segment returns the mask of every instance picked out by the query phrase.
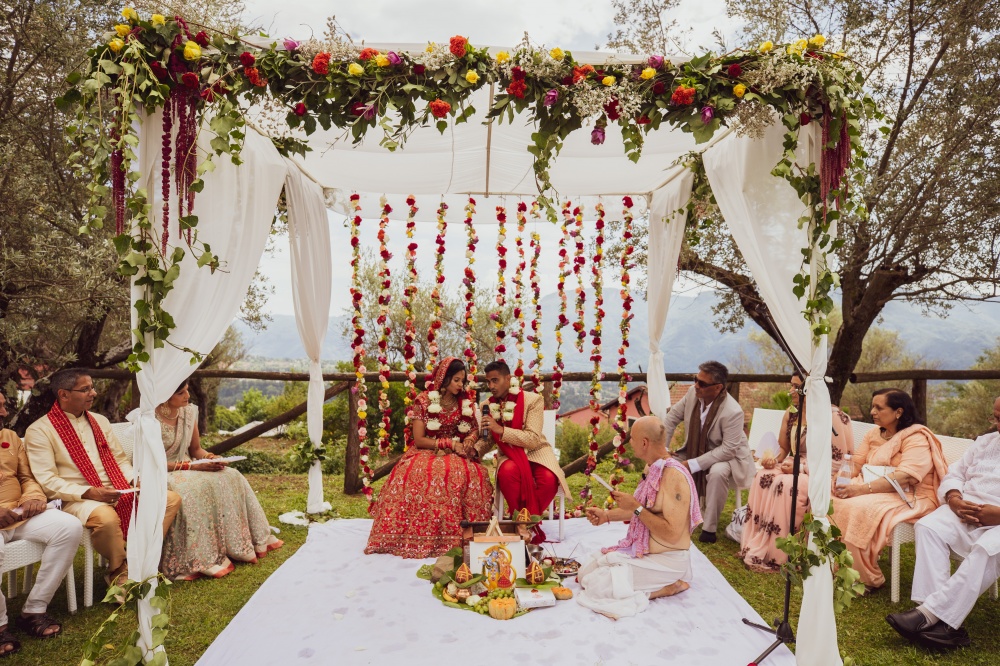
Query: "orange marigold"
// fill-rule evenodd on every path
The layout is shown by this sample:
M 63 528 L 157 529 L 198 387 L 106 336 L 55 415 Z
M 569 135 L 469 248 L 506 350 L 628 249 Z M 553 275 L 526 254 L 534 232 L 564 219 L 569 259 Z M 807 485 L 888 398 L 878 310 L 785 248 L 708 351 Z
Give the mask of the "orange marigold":
M 462 36 L 455 36 L 450 39 L 450 52 L 457 58 L 463 58 L 466 54 L 468 39 Z
M 378 55 L 379 51 L 376 49 L 368 47 L 362 49 L 359 55 L 359 60 L 366 61 L 371 59 Z
M 325 75 L 329 73 L 329 65 L 331 58 L 331 53 L 322 52 L 315 55 L 312 62 L 312 68 L 314 72 L 321 75 Z
M 437 99 L 429 103 L 430 110 L 433 116 L 437 118 L 445 118 L 451 110 L 450 104 L 443 100 Z
M 688 105 L 694 102 L 696 91 L 694 87 L 690 87 L 682 84 L 675 89 L 672 95 L 671 100 L 672 103 L 679 106 Z

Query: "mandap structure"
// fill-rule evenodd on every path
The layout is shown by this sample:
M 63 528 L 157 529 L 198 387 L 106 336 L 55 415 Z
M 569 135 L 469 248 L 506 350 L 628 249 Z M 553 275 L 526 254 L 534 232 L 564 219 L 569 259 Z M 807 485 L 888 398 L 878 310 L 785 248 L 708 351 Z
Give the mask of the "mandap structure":
M 264 40 L 204 31 L 178 17 L 141 16 L 128 7 L 70 80 L 71 87 L 57 103 L 78 113 L 69 137 L 78 144 L 77 163 L 91 177 L 89 221 L 81 233 L 113 223 L 121 273 L 132 278 L 133 355 L 141 397 L 136 423 L 135 466 L 144 491 L 128 546 L 129 569 L 150 591 L 139 602 L 138 652 L 143 660 L 164 663 L 162 600 L 154 598 L 167 470 L 154 411 L 215 345 L 237 313 L 265 246 L 279 203 L 287 212 L 296 320 L 310 363 L 308 431 L 312 445 L 320 451 L 323 388 L 320 360 L 331 300 L 331 243 L 350 243 L 356 270 L 362 215 L 378 219 L 383 293 L 365 295 L 355 281 L 351 290 L 356 313 L 354 351 L 359 383 L 365 382 L 364 356 L 375 356 L 381 383 L 389 369 L 381 347 L 365 350 L 359 310 L 366 297 L 387 308 L 389 280 L 416 281 L 416 244 L 409 243 L 401 266 L 392 264 L 384 243 L 387 233 L 412 234 L 416 222 L 438 223 L 437 266 L 439 284 L 447 223 L 463 222 L 467 232 L 466 313 L 471 316 L 477 216 L 503 226 L 499 238 L 498 305 L 508 299 L 504 271 L 510 249 L 512 321 L 497 321 L 496 354 L 517 348 L 518 376 L 543 371 L 540 355 L 524 364 L 524 345 L 552 332 L 539 330 L 537 267 L 539 240 L 524 230 L 527 216 L 561 226 L 558 343 L 566 332 L 581 349 L 591 335 L 595 400 L 601 375 L 601 291 L 605 218 L 617 220 L 627 248 L 636 216 L 648 220 L 649 398 L 655 414 L 670 407 L 660 343 L 684 231 L 713 210 L 723 217 L 791 351 L 807 372 L 811 506 L 829 506 L 830 448 L 819 441 L 830 428 L 830 399 L 824 380 L 835 274 L 827 262 L 839 215 L 864 213 L 847 185 L 866 157 L 858 139 L 866 124 L 881 119 L 847 56 L 826 50 L 823 36 L 684 60 L 542 49 L 525 42 L 511 49 L 478 47 L 459 35 L 442 44 L 360 46 L 336 35 L 326 41 Z M 834 578 L 829 560 L 822 558 L 805 579 L 797 651 L 799 664 L 839 664 L 834 609 Z M 578 284 L 592 278 L 598 323 L 591 331 L 567 316 L 565 280 L 572 273 Z M 361 402 L 358 417 L 384 448 L 382 413 Z M 318 460 L 310 471 L 309 512 L 324 510 Z M 350 236 L 331 240 L 330 211 L 347 216 Z M 630 251 L 623 251 L 620 269 L 622 301 L 629 304 Z M 584 252 L 584 224 L 597 228 L 594 255 Z M 410 352 L 406 353 L 411 395 L 419 388 Z M 415 331 L 410 318 L 405 336 L 427 335 L 433 353 L 435 330 Z M 504 246 L 507 224 L 517 234 L 515 246 Z M 630 317 L 625 309 L 621 369 Z M 558 387 L 561 353 L 550 370 Z

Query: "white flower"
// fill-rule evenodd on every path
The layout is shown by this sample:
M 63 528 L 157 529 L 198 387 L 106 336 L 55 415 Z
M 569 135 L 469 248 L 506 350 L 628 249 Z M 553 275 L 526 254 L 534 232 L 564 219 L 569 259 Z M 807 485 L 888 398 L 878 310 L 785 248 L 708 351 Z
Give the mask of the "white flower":
M 462 415 L 465 417 L 469 417 L 473 416 L 474 412 L 473 408 L 470 406 L 465 406 L 462 410 Z
M 521 383 L 520 381 L 521 380 L 516 377 L 515 377 L 511 379 L 510 384 L 511 387 L 519 387 Z
M 429 392 L 428 395 L 429 400 L 434 401 L 436 401 L 440 400 L 441 396 L 439 392 L 435 390 Z
M 503 417 L 504 421 L 508 421 L 508 422 L 513 420 L 514 412 L 512 411 L 504 411 L 503 413 Z
M 490 403 L 489 408 L 491 415 L 495 418 L 500 414 L 501 410 L 500 406 L 494 403 Z
M 441 413 L 442 409 L 440 405 L 436 403 L 434 403 L 428 406 L 428 413 L 432 414 L 436 414 Z
M 470 258 L 474 258 L 474 253 L 472 252 L 474 251 L 468 250 L 466 252 L 466 257 L 472 259 Z
M 481 596 L 477 595 L 470 595 L 466 600 L 466 604 L 470 606 L 474 606 L 482 600 Z
M 522 390 L 518 387 L 512 385 L 509 390 L 509 393 L 513 395 L 517 395 Z
M 358 411 L 365 411 L 367 408 L 367 404 L 366 400 L 362 399 L 358 401 L 358 403 L 357 407 Z
M 506 240 L 506 235 L 504 234 L 499 234 L 498 237 L 498 243 L 502 243 L 501 244 Z
M 427 422 L 427 431 L 435 431 L 439 430 L 441 426 L 440 422 L 436 419 L 433 419 Z
M 458 430 L 463 433 L 467 433 L 471 431 L 471 427 L 469 424 L 465 422 L 461 422 L 458 426 Z

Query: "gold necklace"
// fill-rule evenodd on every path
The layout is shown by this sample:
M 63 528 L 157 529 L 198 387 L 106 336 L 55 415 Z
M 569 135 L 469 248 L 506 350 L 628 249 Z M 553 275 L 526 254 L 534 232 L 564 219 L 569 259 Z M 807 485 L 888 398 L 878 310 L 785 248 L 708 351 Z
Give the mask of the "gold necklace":
M 172 416 L 168 416 L 165 405 L 158 407 L 158 412 L 160 416 L 166 420 L 173 420 L 178 417 L 180 408 L 177 408 Z

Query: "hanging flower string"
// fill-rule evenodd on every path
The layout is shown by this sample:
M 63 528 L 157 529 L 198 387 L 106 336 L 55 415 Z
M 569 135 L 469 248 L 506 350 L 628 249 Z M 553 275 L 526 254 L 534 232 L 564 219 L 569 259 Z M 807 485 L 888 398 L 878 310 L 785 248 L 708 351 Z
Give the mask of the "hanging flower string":
M 364 361 L 365 357 L 363 317 L 362 312 L 362 292 L 359 271 L 361 255 L 359 233 L 362 218 L 360 214 L 361 208 L 359 195 L 353 193 L 351 200 L 354 215 L 351 221 L 350 228 L 352 255 L 351 263 L 352 273 L 350 290 L 353 308 L 352 326 L 354 331 L 353 348 L 353 365 L 355 369 L 356 383 L 351 390 L 357 397 L 358 436 L 360 444 L 360 461 L 362 469 L 363 491 L 370 505 L 373 501 L 372 480 L 372 471 L 369 465 L 369 448 L 367 442 L 367 412 L 365 370 Z
M 380 201 L 382 212 L 380 219 L 378 233 L 380 264 L 379 277 L 381 290 L 378 299 L 379 307 L 377 321 L 379 328 L 378 355 L 380 387 L 379 394 L 379 409 L 382 415 L 378 435 L 379 456 L 384 457 L 388 456 L 391 446 L 390 436 L 392 412 L 388 393 L 390 368 L 388 361 L 388 346 L 391 329 L 389 318 L 389 308 L 391 300 L 391 278 L 389 263 L 392 255 L 387 248 L 387 230 L 391 209 L 384 195 Z
M 506 257 L 507 249 L 505 245 L 506 235 L 506 209 L 502 206 L 496 206 L 496 214 L 498 225 L 498 233 L 496 247 L 498 258 L 497 287 L 496 301 L 497 307 L 491 316 L 495 329 L 495 342 L 494 353 L 496 358 L 500 358 L 506 351 L 504 324 L 503 318 L 506 306 L 506 277 L 507 261 Z
M 432 388 L 434 371 L 438 358 L 438 351 L 437 336 L 442 324 L 441 320 L 442 312 L 442 300 L 440 291 L 444 282 L 444 271 L 445 241 L 447 230 L 446 214 L 448 207 L 445 202 L 441 201 L 437 210 L 437 234 L 435 240 L 437 252 L 435 259 L 435 281 L 431 293 L 431 298 L 433 306 L 433 317 L 427 335 L 430 358 L 427 362 L 425 387 L 428 391 Z
M 406 393 L 403 404 L 407 407 L 406 424 L 408 428 L 410 419 L 409 408 L 417 396 L 415 360 L 416 355 L 415 344 L 416 336 L 413 307 L 413 301 L 418 290 L 418 274 L 416 266 L 416 253 L 419 245 L 413 241 L 415 229 L 415 216 L 418 211 L 414 195 L 409 195 L 406 200 L 408 207 L 406 226 L 407 247 L 405 257 L 406 282 L 402 296 L 402 303 L 405 317 L 403 354 L 407 378 L 405 382 Z
M 589 394 L 589 405 L 592 412 L 588 442 L 588 457 L 584 473 L 588 476 L 584 499 L 589 502 L 591 495 L 590 476 L 597 464 L 597 452 L 599 448 L 597 437 L 600 430 L 600 394 L 603 375 L 601 369 L 602 353 L 601 342 L 602 323 L 604 318 L 602 275 L 603 264 L 604 222 L 605 212 L 603 204 L 599 202 L 596 206 L 597 213 L 595 247 L 591 265 L 591 272 L 593 281 L 595 322 L 594 327 L 590 332 L 592 347 L 590 359 L 593 364 L 592 376 Z
M 476 312 L 475 297 L 476 274 L 474 269 L 476 244 L 479 240 L 473 225 L 473 220 L 476 210 L 476 201 L 470 197 L 465 208 L 466 216 L 464 220 L 467 236 L 467 242 L 466 255 L 467 265 L 464 271 L 463 284 L 466 288 L 465 295 L 465 355 L 468 368 L 469 391 L 474 400 L 474 389 L 473 385 L 478 369 L 473 334 L 474 316 Z
M 586 336 L 585 312 L 586 296 L 582 275 L 586 260 L 584 254 L 585 250 L 583 228 L 583 215 L 581 207 L 575 207 L 572 213 L 575 219 L 575 226 L 571 231 L 575 246 L 575 252 L 573 266 L 573 272 L 577 283 L 576 290 L 577 296 L 576 300 L 577 318 L 573 325 L 576 336 L 575 344 L 578 352 L 583 352 Z
M 615 432 L 613 456 L 615 463 L 615 469 L 610 480 L 613 487 L 617 487 L 624 479 L 623 469 L 632 462 L 625 457 L 625 439 L 627 432 L 627 385 L 631 378 L 626 370 L 630 328 L 633 315 L 631 311 L 633 302 L 630 287 L 630 272 L 633 266 L 632 258 L 633 218 L 632 212 L 633 202 L 627 195 L 623 199 L 623 226 L 622 241 L 624 245 L 620 260 L 620 296 L 623 311 L 620 325 L 621 337 L 621 345 L 618 351 L 618 371 L 620 375 L 618 390 L 618 405 L 613 422 Z
M 515 343 L 518 358 L 514 373 L 517 378 L 522 378 L 524 373 L 524 346 L 526 322 L 524 315 L 524 290 L 522 282 L 527 266 L 524 245 L 524 237 L 526 226 L 526 220 L 525 213 L 528 206 L 523 202 L 519 202 L 517 206 L 517 234 L 515 242 L 518 254 L 514 278 L 514 301 L 513 308 Z
M 568 298 L 566 292 L 566 281 L 570 274 L 569 255 L 568 248 L 571 236 L 570 225 L 571 218 L 570 208 L 571 202 L 566 202 L 562 210 L 563 219 L 558 253 L 559 257 L 559 271 L 557 287 L 559 302 L 559 313 L 555 329 L 556 347 L 555 362 L 552 375 L 553 385 L 553 408 L 557 410 L 560 405 L 560 400 L 562 381 L 565 366 L 562 349 L 563 341 L 563 329 L 570 324 L 567 315 Z
M 539 276 L 539 260 L 541 249 L 541 241 L 540 236 L 534 229 L 531 233 L 531 266 L 529 279 L 532 292 L 533 315 L 531 325 L 531 336 L 532 346 L 535 351 L 535 357 L 531 363 L 533 389 L 534 393 L 540 393 L 543 389 L 541 378 L 544 360 L 544 355 L 541 340 L 540 329 L 542 317 Z M 541 219 L 541 212 L 538 202 L 532 202 L 531 214 L 536 223 Z M 558 409 L 558 402 L 556 402 L 554 409 Z

